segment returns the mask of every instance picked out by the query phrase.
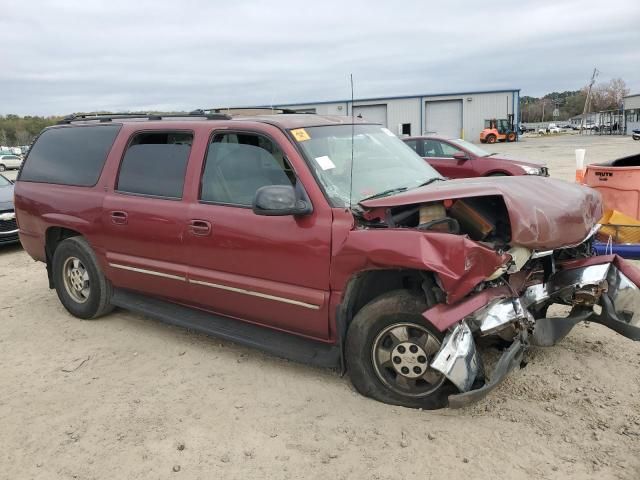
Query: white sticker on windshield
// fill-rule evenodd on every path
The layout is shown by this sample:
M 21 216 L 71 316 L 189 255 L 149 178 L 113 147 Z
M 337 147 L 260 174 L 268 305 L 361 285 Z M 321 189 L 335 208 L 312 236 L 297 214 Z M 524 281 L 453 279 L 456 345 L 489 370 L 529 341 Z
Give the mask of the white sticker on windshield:
M 393 132 L 386 128 L 381 128 L 382 131 L 389 136 L 394 137 L 396 136 Z
M 323 156 L 319 157 L 314 158 L 318 164 L 322 169 L 323 170 L 327 170 L 336 168 L 336 166 L 328 156 Z

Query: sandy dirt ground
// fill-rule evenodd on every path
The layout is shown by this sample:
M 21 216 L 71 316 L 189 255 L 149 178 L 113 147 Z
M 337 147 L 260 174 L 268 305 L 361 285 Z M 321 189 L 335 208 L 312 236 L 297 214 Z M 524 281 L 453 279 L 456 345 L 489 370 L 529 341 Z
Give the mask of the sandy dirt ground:
M 384 405 L 358 395 L 346 380 L 332 371 L 295 364 L 216 339 L 169 326 L 120 310 L 97 321 L 81 321 L 68 315 L 47 285 L 44 265 L 35 263 L 18 246 L 0 249 L 0 479 L 251 479 L 255 478 L 286 479 L 311 478 L 350 479 L 640 479 L 640 346 L 598 325 L 580 325 L 556 347 L 530 350 L 527 367 L 514 373 L 484 401 L 466 409 L 429 412 Z M 640 149 L 629 138 L 573 137 L 529 139 L 518 144 L 493 145 L 492 150 L 548 161 L 554 177 L 573 178 L 573 148 L 586 145 L 588 161 L 604 160 Z

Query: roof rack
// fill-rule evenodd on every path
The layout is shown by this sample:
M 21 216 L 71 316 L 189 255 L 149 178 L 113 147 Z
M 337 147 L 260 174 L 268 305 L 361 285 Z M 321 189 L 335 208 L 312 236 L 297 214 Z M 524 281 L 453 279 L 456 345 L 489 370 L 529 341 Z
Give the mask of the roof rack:
M 115 113 L 93 114 L 72 114 L 59 121 L 58 124 L 69 124 L 73 122 L 94 121 L 98 121 L 101 123 L 106 123 L 115 120 L 132 119 L 161 120 L 175 118 L 196 118 L 200 117 L 209 120 L 227 120 L 233 118 L 229 115 L 216 112 L 212 113 L 207 113 L 200 109 L 187 113 Z
M 291 114 L 302 113 L 288 108 L 274 107 L 261 106 L 257 107 L 222 107 L 208 108 L 201 111 L 205 112 L 224 113 L 231 115 L 241 115 L 247 112 L 251 112 L 256 110 L 260 111 L 271 112 L 274 114 Z

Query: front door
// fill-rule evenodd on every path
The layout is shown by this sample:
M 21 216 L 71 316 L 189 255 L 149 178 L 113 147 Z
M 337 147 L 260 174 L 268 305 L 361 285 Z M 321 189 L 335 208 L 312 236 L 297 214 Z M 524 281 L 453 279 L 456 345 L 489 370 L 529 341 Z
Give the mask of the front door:
M 126 147 L 115 183 L 104 196 L 102 218 L 104 237 L 102 241 L 108 274 L 114 286 L 183 301 L 187 300 L 186 257 L 183 242 L 186 225 L 186 207 L 182 200 L 185 175 L 193 138 L 192 132 L 145 131 L 133 134 Z
M 301 181 L 288 159 L 297 160 L 297 168 L 304 168 L 302 160 L 279 129 L 271 128 L 268 135 L 251 131 L 219 131 L 212 134 L 205 156 L 198 197 L 188 208 L 188 231 L 184 241 L 190 257 L 188 274 L 193 303 L 213 312 L 319 339 L 328 339 L 328 317 L 331 211 L 326 203 L 315 201 L 313 213 L 302 217 L 286 216 L 258 216 L 251 208 L 256 189 L 269 185 L 291 185 Z
M 443 141 L 432 139 L 426 139 L 424 142 L 424 150 L 423 155 L 430 165 L 438 171 L 442 175 L 449 178 L 465 178 L 477 176 L 473 167 L 473 163 L 472 159 L 460 160 L 453 158 L 454 153 L 464 153 L 463 151 Z

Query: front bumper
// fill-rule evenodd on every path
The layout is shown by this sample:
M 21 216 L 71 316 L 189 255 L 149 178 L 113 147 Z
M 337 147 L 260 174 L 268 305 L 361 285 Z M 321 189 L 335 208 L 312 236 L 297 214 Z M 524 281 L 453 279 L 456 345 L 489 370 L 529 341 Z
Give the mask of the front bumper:
M 579 321 L 588 321 L 604 325 L 632 340 L 640 341 L 640 271 L 617 256 L 609 256 L 572 262 L 551 276 L 547 283 L 534 285 L 527 288 L 518 296 L 506 296 L 503 289 L 497 292 L 496 297 L 485 306 L 470 313 L 459 306 L 451 306 L 450 313 L 457 315 L 463 315 L 447 335 L 440 350 L 430 366 L 444 375 L 463 393 L 449 396 L 449 405 L 453 408 L 461 407 L 482 399 L 502 381 L 510 371 L 520 365 L 525 351 L 529 345 L 551 346 L 564 337 Z M 495 334 L 502 336 L 509 335 L 514 341 L 497 362 L 487 382 L 474 389 L 484 370 L 481 359 L 477 351 L 473 337 Z M 569 316 L 562 318 L 534 318 L 534 312 L 540 311 L 540 307 L 550 303 L 563 303 L 574 307 Z M 491 293 L 481 292 L 486 298 Z M 474 305 L 471 297 L 469 304 Z
M 8 211 L 0 211 L 0 245 L 18 242 L 19 241 L 18 228 L 14 210 Z

